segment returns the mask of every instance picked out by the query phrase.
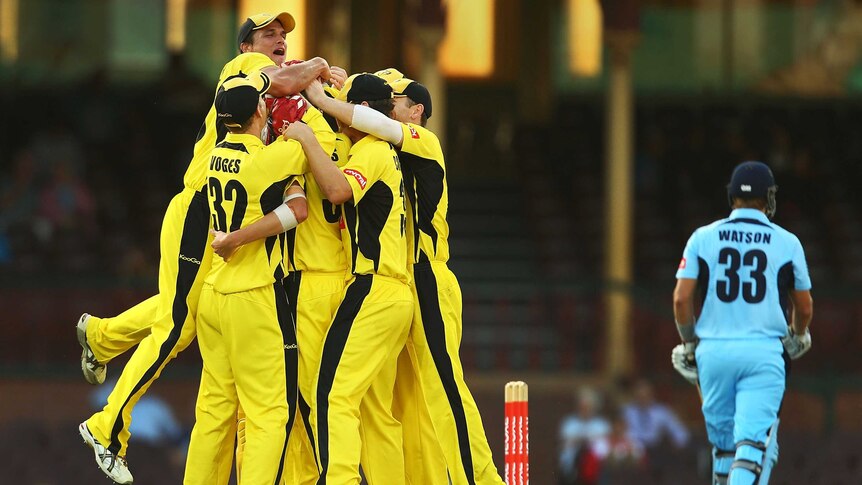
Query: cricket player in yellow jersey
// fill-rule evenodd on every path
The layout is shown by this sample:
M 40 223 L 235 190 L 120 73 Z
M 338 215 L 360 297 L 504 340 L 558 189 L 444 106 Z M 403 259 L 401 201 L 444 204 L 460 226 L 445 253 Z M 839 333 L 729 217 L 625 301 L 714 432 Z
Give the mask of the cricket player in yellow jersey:
M 241 404 L 246 416 L 244 467 L 239 483 L 278 483 L 282 476 L 290 413 L 295 412 L 296 335 L 282 282 L 285 272 L 283 264 L 284 236 L 274 236 L 242 246 L 227 263 L 216 257 L 202 287 L 197 324 L 199 344 L 204 365 L 185 477 L 185 484 L 226 484 L 230 475 L 230 461 L 220 462 L 226 446 L 231 447 L 234 440 L 237 409 Z M 292 176 L 307 171 L 306 158 L 299 143 L 279 139 L 266 147 L 259 136 L 267 118 L 266 106 L 260 96 L 267 80 L 265 75 L 225 81 L 216 98 L 217 115 L 231 131 L 213 150 L 210 156 L 208 191 L 213 229 L 231 232 L 262 218 L 266 212 L 283 210 L 282 199 Z M 335 136 L 319 112 L 311 108 L 304 118 L 319 144 L 333 148 Z M 283 221 L 284 230 L 292 229 L 299 222 L 288 208 Z
M 415 81 L 405 78 L 395 68 L 377 72 L 392 87 L 395 98 L 392 119 L 361 106 L 343 103 L 323 97 L 316 83 L 311 83 L 305 92 L 311 102 L 343 123 L 363 132 L 370 133 L 394 144 L 398 151 L 402 165 L 407 196 L 411 207 L 407 236 L 410 246 L 413 278 L 411 286 L 416 303 L 408 347 L 411 352 L 434 430 L 444 455 L 449 475 L 453 484 L 503 484 L 494 465 L 477 406 L 465 382 L 459 356 L 459 350 L 462 332 L 462 296 L 457 280 L 446 264 L 449 258 L 447 213 L 448 207 L 448 193 L 444 159 L 438 138 L 424 126 L 431 113 L 431 98 L 426 88 Z
M 304 223 L 287 233 L 286 263 L 289 273 L 285 280 L 285 287 L 296 324 L 299 353 L 298 383 L 299 387 L 298 406 L 299 417 L 289 439 L 284 475 L 284 484 L 314 485 L 319 477 L 309 413 L 313 410 L 314 384 L 325 335 L 341 302 L 349 274 L 347 261 L 342 245 L 340 224 L 341 208 L 326 199 L 313 175 L 309 173 L 299 180 L 307 197 L 307 218 Z M 251 225 L 229 234 L 217 231 L 212 245 L 217 255 L 230 258 L 241 244 L 271 236 L 281 231 L 281 226 L 272 213 Z M 351 142 L 343 133 L 337 133 L 332 160 L 338 168 L 346 164 Z M 243 446 L 244 422 L 239 422 L 238 429 L 237 463 L 239 469 Z
M 372 418 L 387 422 L 388 442 L 376 444 L 395 451 L 390 456 L 390 469 L 381 471 L 371 481 L 382 484 L 402 483 L 404 475 L 400 425 L 391 415 L 392 388 L 394 384 L 396 358 L 405 343 L 413 310 L 406 267 L 407 255 L 404 228 L 406 213 L 400 167 L 397 156 L 389 143 L 342 125 L 342 130 L 353 142 L 346 164 L 339 169 L 322 151 L 306 127 L 295 123 L 286 128 L 285 136 L 297 139 L 305 149 L 313 175 L 326 198 L 334 204 L 342 204 L 344 249 L 353 275 L 325 338 L 315 388 L 313 422 L 321 475 L 318 483 L 333 485 L 359 483 L 359 460 L 363 438 L 360 432 L 360 409 L 370 402 L 388 416 L 376 415 Z M 368 73 L 350 76 L 338 97 L 352 103 L 363 103 L 383 112 L 392 111 L 391 89 L 381 79 Z
M 79 434 L 93 450 L 100 469 L 118 483 L 131 483 L 133 479 L 125 459 L 131 410 L 168 361 L 189 344 L 195 335 L 194 321 L 202 279 L 210 265 L 211 251 L 208 245 L 209 212 L 205 191 L 209 150 L 224 137 L 225 129 L 216 124 L 216 111 L 212 107 L 199 133 L 192 160 L 183 179 L 185 189 L 171 201 L 164 218 L 161 234 L 161 257 L 159 271 L 159 294 L 112 319 L 99 319 L 84 313 L 77 324 L 78 340 L 82 347 L 82 369 L 88 382 L 98 385 L 104 381 L 106 363 L 140 341 L 109 397 L 104 409 L 79 426 Z M 271 83 L 267 92 L 276 96 L 298 92 L 311 80 L 319 77 L 330 78 L 339 85 L 344 70 L 329 67 L 325 60 L 318 58 L 289 66 L 279 67 L 285 60 L 285 34 L 294 28 L 295 22 L 288 13 L 260 14 L 247 19 L 241 28 L 238 39 L 241 54 L 227 63 L 220 74 L 218 87 L 226 80 L 258 71 L 266 73 Z
M 294 231 L 293 247 L 288 247 L 288 267 L 290 272 L 285 283 L 289 300 L 294 303 L 299 349 L 299 401 L 298 406 L 303 426 L 297 426 L 295 438 L 289 443 L 288 460 L 292 466 L 286 475 L 288 484 L 313 485 L 319 477 L 319 470 L 316 462 L 310 418 L 314 395 L 313 385 L 316 379 L 324 339 L 341 301 L 349 274 L 347 260 L 342 246 L 340 224 L 341 208 L 325 198 L 313 174 L 306 174 L 304 186 L 308 200 L 308 224 Z M 336 148 L 331 158 L 337 167 L 346 163 L 351 144 L 350 138 L 339 132 L 336 136 Z

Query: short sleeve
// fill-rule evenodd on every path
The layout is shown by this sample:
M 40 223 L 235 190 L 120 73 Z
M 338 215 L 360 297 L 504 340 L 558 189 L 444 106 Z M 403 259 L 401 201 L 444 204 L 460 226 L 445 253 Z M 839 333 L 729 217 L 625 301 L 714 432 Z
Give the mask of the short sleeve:
M 794 289 L 802 291 L 805 290 L 810 290 L 812 286 L 803 248 L 798 238 L 794 238 L 794 248 L 792 262 L 794 277 Z
M 296 175 L 289 178 L 287 183 L 285 187 L 285 196 L 287 195 L 287 191 L 294 183 L 298 184 L 301 189 L 306 190 L 306 179 L 304 175 Z
M 437 159 L 442 153 L 438 137 L 431 131 L 421 126 L 409 123 L 404 123 L 402 127 L 403 134 L 401 150 L 403 152 L 412 154 L 427 159 Z
M 676 279 L 696 279 L 699 275 L 699 266 L 698 262 L 699 252 L 699 237 L 700 231 L 695 231 L 689 239 L 686 245 L 676 273 Z
M 241 75 L 247 76 L 253 72 L 263 69 L 270 66 L 275 66 L 275 63 L 267 56 L 261 53 L 251 52 L 240 54 L 226 64 L 221 73 L 219 79 L 219 85 L 230 77 Z
M 379 180 L 382 172 L 383 164 L 390 161 L 383 157 L 389 157 L 390 155 L 387 150 L 380 149 L 380 145 L 367 147 L 359 153 L 349 158 L 349 160 L 341 169 L 352 190 L 354 204 L 359 202 L 363 197 L 367 191 L 375 182 Z

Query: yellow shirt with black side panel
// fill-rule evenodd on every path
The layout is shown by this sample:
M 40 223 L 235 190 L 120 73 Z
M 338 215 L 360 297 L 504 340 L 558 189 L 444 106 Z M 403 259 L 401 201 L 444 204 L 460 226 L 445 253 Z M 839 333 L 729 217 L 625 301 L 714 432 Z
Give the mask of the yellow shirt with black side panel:
M 193 157 L 187 169 L 183 179 L 184 186 L 198 191 L 206 184 L 207 172 L 209 164 L 209 151 L 218 143 L 222 141 L 227 133 L 227 129 L 220 123 L 216 123 L 216 111 L 213 102 L 198 133 L 193 152 Z M 254 72 L 276 64 L 265 54 L 248 52 L 240 54 L 225 64 L 220 74 L 216 89 L 214 93 L 214 99 L 219 87 L 227 80 L 237 77 L 245 77 Z
M 282 204 L 285 191 L 296 175 L 308 172 L 308 162 L 300 143 L 280 138 L 267 146 L 255 135 L 228 133 L 224 140 L 211 151 L 208 169 L 208 197 L 210 205 L 211 223 L 214 229 L 229 233 L 253 223 Z M 228 262 L 220 258 L 213 258 L 212 268 L 204 281 L 221 293 L 232 293 L 269 285 L 284 277 L 284 233 L 241 246 Z M 320 113 L 305 114 L 303 120 L 313 129 L 318 140 L 325 149 L 331 151 L 336 137 Z
M 288 233 L 287 247 L 288 271 L 319 272 L 347 272 L 348 266 L 341 237 L 341 207 L 332 203 L 326 199 L 312 174 L 308 173 L 304 178 L 303 187 L 307 196 L 308 216 L 304 222 Z M 332 161 L 341 168 L 347 161 L 351 143 L 350 139 L 340 133 L 335 133 L 335 149 L 331 153 Z
M 347 162 L 341 169 L 352 188 L 353 199 L 341 205 L 346 229 L 342 233 L 345 251 L 353 274 L 374 274 L 392 277 L 409 284 L 407 268 L 408 254 L 405 236 L 406 207 L 400 163 L 397 154 L 390 144 L 368 134 L 351 147 Z
M 411 209 L 408 214 L 407 235 L 408 246 L 411 250 L 412 263 L 435 261 L 447 262 L 449 258 L 449 247 L 448 242 L 449 228 L 447 220 L 448 206 L 448 188 L 444 158 L 438 137 L 431 131 L 421 126 L 412 124 L 402 124 L 403 135 L 401 148 L 398 152 L 404 177 L 405 191 Z

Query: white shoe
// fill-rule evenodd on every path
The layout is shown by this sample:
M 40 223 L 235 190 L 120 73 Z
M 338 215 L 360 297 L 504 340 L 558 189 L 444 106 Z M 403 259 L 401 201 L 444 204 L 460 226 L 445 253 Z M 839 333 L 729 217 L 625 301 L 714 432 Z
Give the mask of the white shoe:
M 79 433 L 86 444 L 94 450 L 96 461 L 100 469 L 110 478 L 115 482 L 119 484 L 130 484 L 134 481 L 124 457 L 118 456 L 103 446 L 90 432 L 85 422 L 79 425 Z
M 89 314 L 85 313 L 81 315 L 76 327 L 77 338 L 82 348 L 81 361 L 81 367 L 85 380 L 89 383 L 95 385 L 104 383 L 106 375 L 106 365 L 99 363 L 87 342 L 86 331 L 90 316 Z

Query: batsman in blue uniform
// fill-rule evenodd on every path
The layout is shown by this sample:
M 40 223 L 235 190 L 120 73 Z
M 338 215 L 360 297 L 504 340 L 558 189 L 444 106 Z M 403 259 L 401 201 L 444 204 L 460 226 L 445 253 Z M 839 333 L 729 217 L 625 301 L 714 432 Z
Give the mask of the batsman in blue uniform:
M 699 388 L 708 437 L 713 447 L 713 484 L 746 485 L 765 485 L 778 456 L 777 440 L 778 416 L 785 390 L 787 359 L 797 359 L 811 347 L 809 328 L 813 310 L 810 279 L 802 245 L 796 236 L 770 221 L 775 212 L 776 183 L 769 167 L 761 162 L 745 162 L 734 168 L 728 188 L 728 196 L 732 210 L 730 216 L 697 229 L 689 239 L 676 275 L 677 283 L 674 293 L 674 314 L 682 342 L 672 351 L 672 361 L 676 370 Z M 699 318 L 695 314 L 695 299 L 701 304 Z

